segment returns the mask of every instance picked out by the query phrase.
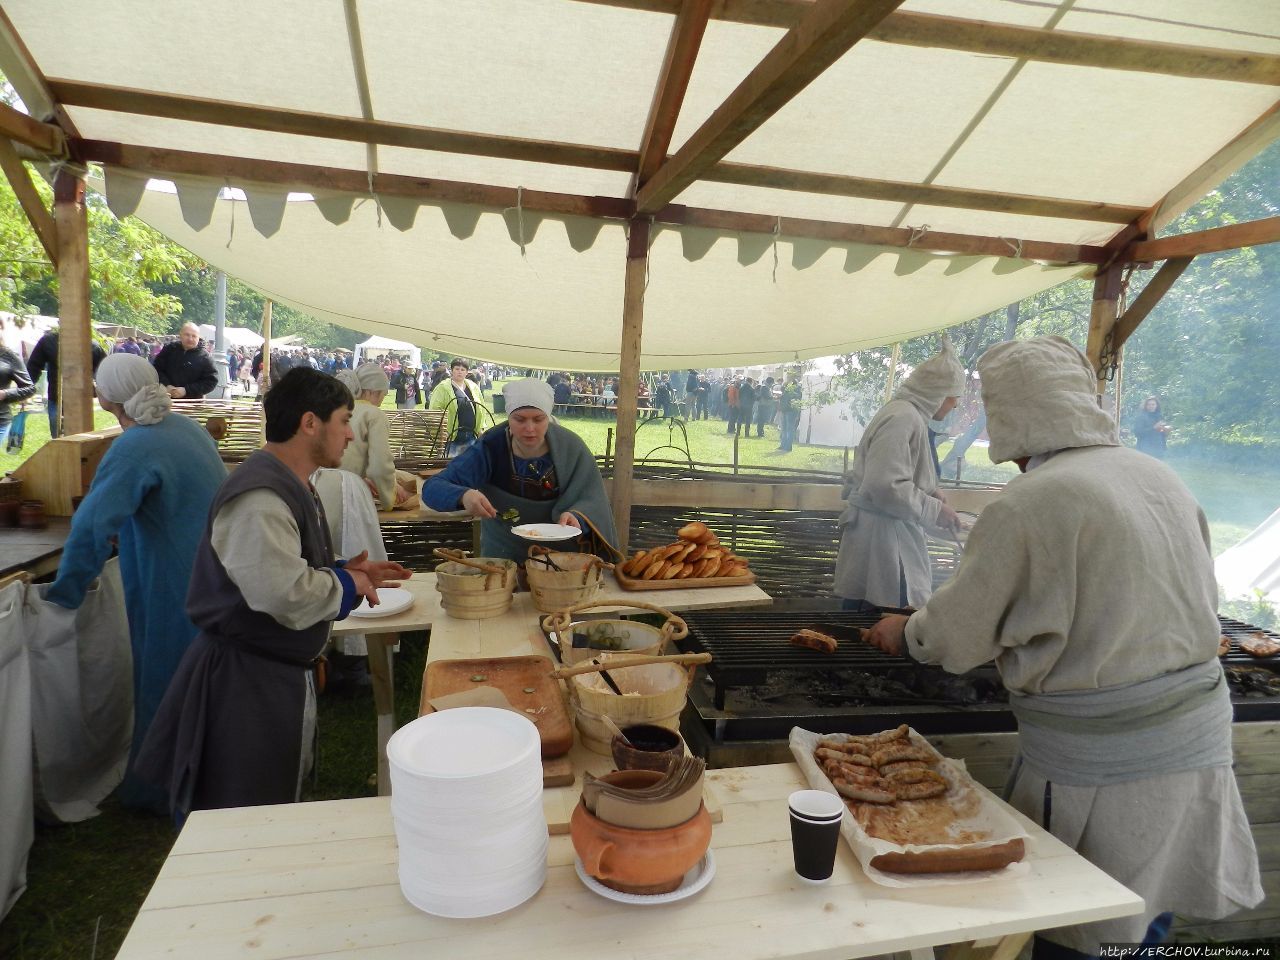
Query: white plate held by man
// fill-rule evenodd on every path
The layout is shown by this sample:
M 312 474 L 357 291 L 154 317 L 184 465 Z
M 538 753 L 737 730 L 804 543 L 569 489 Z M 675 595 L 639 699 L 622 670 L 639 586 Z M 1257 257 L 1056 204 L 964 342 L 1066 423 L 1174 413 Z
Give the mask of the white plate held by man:
M 532 541 L 558 541 L 571 539 L 579 536 L 583 533 L 579 528 L 567 525 L 547 523 L 531 523 L 513 526 L 511 531 L 515 536 Z
M 401 588 L 378 588 L 377 592 L 380 603 L 376 606 L 370 607 L 367 599 L 363 599 L 350 613 L 351 617 L 376 618 L 390 616 L 403 611 L 411 607 L 414 601 L 414 596 L 409 590 Z

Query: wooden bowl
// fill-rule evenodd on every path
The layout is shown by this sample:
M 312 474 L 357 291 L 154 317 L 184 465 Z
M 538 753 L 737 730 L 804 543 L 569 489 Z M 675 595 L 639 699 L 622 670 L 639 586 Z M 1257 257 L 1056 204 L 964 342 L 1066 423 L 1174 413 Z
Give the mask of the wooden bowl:
M 612 757 L 618 770 L 651 770 L 665 772 L 672 762 L 683 756 L 685 752 L 684 742 L 679 734 L 665 727 L 651 724 L 640 724 L 627 727 L 622 731 L 628 742 L 615 735 L 610 744 Z

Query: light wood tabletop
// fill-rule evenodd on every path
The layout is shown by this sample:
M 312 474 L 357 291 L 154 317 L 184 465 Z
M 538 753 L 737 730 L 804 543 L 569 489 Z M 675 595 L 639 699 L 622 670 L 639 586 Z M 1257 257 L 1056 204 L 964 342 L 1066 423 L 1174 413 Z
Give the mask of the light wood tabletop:
M 438 625 L 443 629 L 445 646 L 452 643 L 451 636 L 456 632 L 465 638 L 462 642 L 477 642 L 480 632 L 519 633 L 524 626 L 535 626 L 543 615 L 534 606 L 531 594 L 524 592 L 515 594 L 511 609 L 503 616 L 477 621 L 460 620 L 446 616 L 440 605 L 435 573 L 417 573 L 400 584 L 415 595 L 414 605 L 401 613 L 381 618 L 350 617 L 334 623 L 332 633 L 336 636 L 355 633 L 399 633 L 427 629 Z M 593 609 L 592 613 L 624 611 L 632 601 L 652 602 L 673 611 L 704 609 L 741 608 L 767 606 L 773 602 L 768 594 L 755 584 L 739 586 L 661 591 L 627 591 L 618 586 L 611 572 L 606 571 L 602 590 L 597 599 L 606 605 Z M 435 630 L 432 639 L 433 648 L 441 642 L 441 630 Z M 456 653 L 452 658 L 481 655 L 473 653 Z
M 818 887 L 803 883 L 793 873 L 786 796 L 805 785 L 794 763 L 710 771 L 706 779 L 724 808 L 724 820 L 712 829 L 716 874 L 707 888 L 686 900 L 662 906 L 635 907 L 608 900 L 588 890 L 576 876 L 570 837 L 551 837 L 546 883 L 529 902 L 498 916 L 469 920 L 442 919 L 420 912 L 403 899 L 397 879 L 398 852 L 387 798 L 378 798 L 195 812 L 180 834 L 116 959 L 147 960 L 187 956 L 210 960 L 251 957 L 263 960 L 320 956 L 341 960 L 419 960 L 423 957 L 570 960 L 608 956 L 671 960 L 723 956 L 741 960 L 838 960 L 1000 938 L 977 956 L 1012 957 L 1032 931 L 1139 913 L 1143 900 L 1027 820 L 1029 874 L 1013 878 L 913 889 L 881 887 L 870 881 L 842 840 L 832 880 Z

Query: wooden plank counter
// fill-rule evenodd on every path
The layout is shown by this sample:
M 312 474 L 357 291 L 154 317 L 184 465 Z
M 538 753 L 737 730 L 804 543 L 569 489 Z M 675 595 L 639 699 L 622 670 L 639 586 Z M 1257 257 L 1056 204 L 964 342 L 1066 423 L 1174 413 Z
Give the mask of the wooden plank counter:
M 708 783 L 725 809 L 724 821 L 712 830 L 716 875 L 706 890 L 684 901 L 658 907 L 634 907 L 607 900 L 588 890 L 575 875 L 570 837 L 551 837 L 546 884 L 529 902 L 497 916 L 470 920 L 442 919 L 420 912 L 403 899 L 397 880 L 397 848 L 387 798 L 377 798 L 194 812 L 182 831 L 117 956 L 117 960 L 156 960 L 184 955 L 212 960 L 250 956 L 266 960 L 322 955 L 337 960 L 412 960 L 428 956 L 461 960 L 589 960 L 602 956 L 674 960 L 722 955 L 741 960 L 838 960 L 1000 937 L 995 957 L 1013 956 L 1032 930 L 1130 915 L 1143 908 L 1139 898 L 1027 820 L 1029 875 L 1003 880 L 911 889 L 880 887 L 866 878 L 847 844 L 841 842 L 832 880 L 818 887 L 801 882 L 793 873 L 786 796 L 804 784 L 794 763 L 708 772 Z
M 24 571 L 36 578 L 55 572 L 58 568 L 63 548 L 70 531 L 70 519 L 65 517 L 50 517 L 46 529 L 6 528 L 0 531 L 0 578 Z

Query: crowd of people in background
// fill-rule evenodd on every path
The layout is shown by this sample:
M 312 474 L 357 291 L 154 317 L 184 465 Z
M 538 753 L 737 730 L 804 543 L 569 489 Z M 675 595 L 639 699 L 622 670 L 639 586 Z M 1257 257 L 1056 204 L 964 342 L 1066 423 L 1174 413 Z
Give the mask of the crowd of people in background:
M 760 439 L 777 435 L 779 452 L 790 452 L 797 440 L 804 398 L 798 370 L 760 378 L 736 372 L 692 369 L 641 375 L 636 391 L 639 416 L 724 421 L 726 434 Z M 377 364 L 385 374 L 397 409 L 434 408 L 447 412 L 451 456 L 467 448 L 484 429 L 483 417 L 491 419 L 490 402 L 494 381 L 538 372 L 457 358 L 418 365 L 409 354 L 388 350 L 363 357 Z M 157 371 L 160 384 L 173 399 L 198 399 L 214 393 L 219 382 L 210 343 L 200 337 L 198 327 L 187 322 L 177 335 L 128 335 L 109 344 L 111 353 L 137 356 L 149 361 Z M 4 450 L 14 416 L 14 406 L 34 397 L 42 374 L 46 380 L 46 404 L 51 436 L 58 437 L 58 332 L 45 333 L 24 358 L 7 349 L 0 351 L 0 450 Z M 617 375 L 551 372 L 545 380 L 553 388 L 555 415 L 613 415 L 622 385 Z M 273 347 L 270 352 L 270 382 L 276 382 L 293 368 L 309 368 L 335 376 L 352 369 L 355 357 L 349 348 Z M 263 350 L 231 345 L 225 352 L 228 395 L 261 398 L 270 384 L 265 380 Z M 1157 397 L 1145 398 L 1122 436 L 1133 437 L 1140 451 L 1162 459 L 1171 429 Z M 96 341 L 91 347 L 95 372 L 107 353 Z M 10 450 L 21 443 L 20 432 L 7 442 Z

